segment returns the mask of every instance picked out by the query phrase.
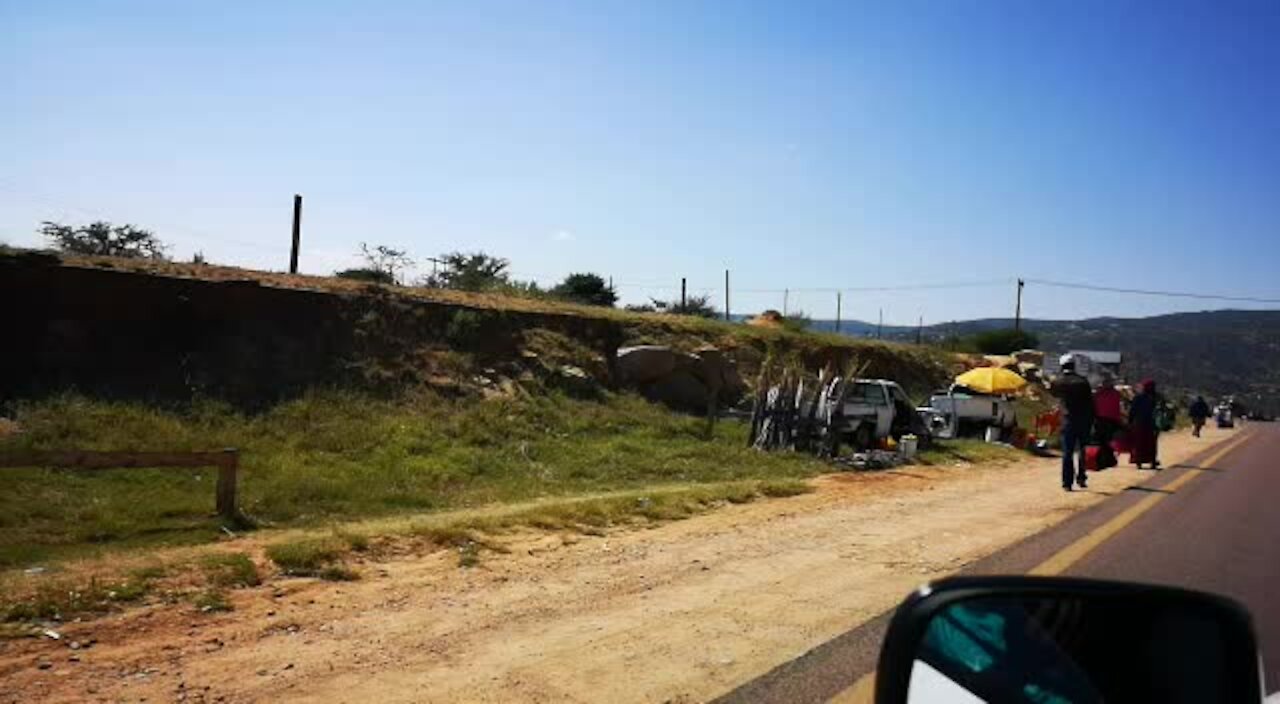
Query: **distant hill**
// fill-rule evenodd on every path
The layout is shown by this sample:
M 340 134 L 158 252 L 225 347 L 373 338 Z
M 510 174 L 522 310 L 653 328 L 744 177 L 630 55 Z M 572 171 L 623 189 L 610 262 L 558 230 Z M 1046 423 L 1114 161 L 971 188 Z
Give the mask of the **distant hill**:
M 1163 315 L 1144 318 L 1096 318 L 1077 321 L 1023 320 L 1023 328 L 1040 336 L 1040 348 L 1055 354 L 1071 349 L 1118 350 L 1125 354 L 1124 374 L 1133 381 L 1150 376 L 1175 392 L 1203 393 L 1209 396 L 1233 394 L 1253 406 L 1280 413 L 1280 311 L 1221 310 Z M 926 326 L 920 331 L 925 342 L 937 342 L 951 335 L 965 335 L 984 330 L 1013 326 L 1012 318 L 991 318 Z M 916 328 L 886 326 L 881 333 L 886 340 L 915 341 Z M 841 323 L 842 333 L 874 337 L 876 324 L 856 321 Z M 833 321 L 814 321 L 813 329 L 834 330 Z

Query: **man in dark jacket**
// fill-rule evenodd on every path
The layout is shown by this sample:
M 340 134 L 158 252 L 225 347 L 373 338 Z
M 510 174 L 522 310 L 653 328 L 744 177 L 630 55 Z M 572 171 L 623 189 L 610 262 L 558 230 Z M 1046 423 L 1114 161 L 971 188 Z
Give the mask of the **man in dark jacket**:
M 1062 450 L 1062 485 L 1064 490 L 1072 491 L 1073 477 L 1077 486 L 1084 489 L 1087 485 L 1085 458 L 1085 447 L 1092 431 L 1094 408 L 1093 394 L 1089 381 L 1076 373 L 1076 361 L 1073 355 L 1067 354 L 1060 359 L 1062 374 L 1051 384 L 1050 392 L 1059 399 L 1063 420 L 1060 435 Z
M 1196 400 L 1190 405 L 1188 413 L 1193 423 L 1193 436 L 1200 437 L 1202 428 L 1211 413 L 1209 406 L 1203 396 L 1197 396 Z

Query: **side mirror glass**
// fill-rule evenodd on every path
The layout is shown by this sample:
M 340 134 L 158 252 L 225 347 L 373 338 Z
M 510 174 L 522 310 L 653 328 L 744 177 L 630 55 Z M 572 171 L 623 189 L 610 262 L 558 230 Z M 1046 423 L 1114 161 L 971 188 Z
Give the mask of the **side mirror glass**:
M 876 701 L 882 704 L 949 702 L 1013 702 L 1055 704 L 1131 701 L 1189 702 L 1261 700 L 1260 670 L 1255 638 L 1248 612 L 1230 600 L 1205 594 L 1161 587 L 1086 580 L 1015 578 L 960 578 L 929 585 L 908 599 L 896 613 L 887 633 L 877 673 Z

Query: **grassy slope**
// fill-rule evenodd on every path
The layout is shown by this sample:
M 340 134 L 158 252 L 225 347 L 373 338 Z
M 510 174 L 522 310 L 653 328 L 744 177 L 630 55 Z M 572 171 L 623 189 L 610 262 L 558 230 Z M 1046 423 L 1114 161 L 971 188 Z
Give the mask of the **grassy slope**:
M 26 432 L 5 445 L 50 448 L 172 450 L 238 447 L 243 451 L 242 507 L 251 517 L 267 525 L 308 525 L 401 512 L 429 511 L 677 483 L 705 483 L 809 476 L 824 470 L 825 464 L 798 455 L 757 453 L 746 448 L 744 426 L 722 421 L 708 440 L 703 420 L 677 415 L 629 395 L 612 395 L 602 402 L 579 401 L 556 395 L 511 399 L 456 401 L 427 394 L 395 403 L 344 392 L 313 393 L 258 416 L 244 416 L 210 403 L 184 413 L 70 397 L 23 406 L 18 417 Z M 0 567 L 23 565 L 57 556 L 94 553 L 108 546 L 208 541 L 220 528 L 212 515 L 213 471 L 170 469 L 83 472 L 25 468 L 0 473 Z

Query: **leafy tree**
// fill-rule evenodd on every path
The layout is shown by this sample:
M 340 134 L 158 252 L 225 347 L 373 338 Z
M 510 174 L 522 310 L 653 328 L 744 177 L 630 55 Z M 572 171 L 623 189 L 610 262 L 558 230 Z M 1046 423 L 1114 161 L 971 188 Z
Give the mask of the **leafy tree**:
M 391 285 L 395 285 L 395 278 L 388 272 L 370 268 L 352 268 L 336 272 L 335 277 L 347 279 L 382 284 Z
M 687 296 L 683 305 L 678 301 L 667 301 L 651 298 L 649 304 L 634 304 L 626 306 L 626 310 L 637 312 L 656 312 L 685 315 L 714 319 L 720 317 L 720 313 L 710 304 L 710 297 L 706 295 Z
M 73 226 L 44 221 L 40 229 L 41 234 L 50 239 L 59 250 L 72 254 L 110 256 L 134 258 L 165 259 L 166 246 L 150 231 L 128 224 L 117 226 L 105 221 L 97 221 L 83 226 Z
M 440 269 L 424 279 L 424 286 L 469 291 L 485 291 L 503 287 L 509 283 L 508 260 L 479 252 L 472 253 L 452 252 L 441 255 L 438 262 Z
M 1038 337 L 1028 332 L 1012 329 L 998 329 L 977 333 L 971 336 L 972 346 L 984 354 L 1006 355 L 1018 350 L 1037 347 L 1039 343 Z
M 400 284 L 399 272 L 412 267 L 413 261 L 404 250 L 399 250 L 382 245 L 371 247 L 365 243 L 360 243 L 361 254 L 366 263 L 364 270 L 371 272 L 379 283 Z M 372 281 L 376 279 L 367 278 L 363 280 Z M 345 270 L 349 272 L 358 270 Z
M 590 273 L 571 273 L 562 282 L 551 289 L 551 294 L 564 299 L 589 305 L 606 306 L 613 306 L 617 300 L 616 292 L 598 275 Z

